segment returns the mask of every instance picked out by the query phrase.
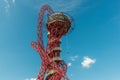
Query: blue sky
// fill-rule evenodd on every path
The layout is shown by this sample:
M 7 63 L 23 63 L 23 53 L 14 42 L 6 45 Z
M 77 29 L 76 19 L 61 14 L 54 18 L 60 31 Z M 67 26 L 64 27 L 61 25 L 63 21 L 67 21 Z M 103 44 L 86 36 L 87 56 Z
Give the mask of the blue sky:
M 66 36 L 63 37 L 61 46 L 62 50 L 61 57 L 65 60 L 68 65 L 68 70 L 67 74 L 70 79 L 71 80 L 120 80 L 120 57 L 119 59 L 120 53 L 120 9 L 119 11 L 120 5 L 120 0 L 0 0 L 0 80 L 32 80 L 32 78 L 36 78 L 38 72 L 40 67 L 41 60 L 39 56 L 36 51 L 34 51 L 30 44 L 31 41 L 36 41 L 36 29 L 39 9 L 40 9 L 42 5 L 47 4 L 51 6 L 54 11 L 61 11 L 71 15 L 74 20 L 75 25 L 74 27 L 74 31 Z

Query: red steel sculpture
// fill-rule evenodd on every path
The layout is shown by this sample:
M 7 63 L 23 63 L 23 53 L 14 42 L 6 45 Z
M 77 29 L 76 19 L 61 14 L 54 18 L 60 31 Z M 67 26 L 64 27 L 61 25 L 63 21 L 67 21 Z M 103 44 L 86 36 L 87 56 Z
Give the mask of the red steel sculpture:
M 45 5 L 41 8 L 39 15 L 37 31 L 37 42 L 31 42 L 31 46 L 38 52 L 42 60 L 42 61 L 39 73 L 38 72 L 38 76 L 36 80 L 69 80 L 66 74 L 67 68 L 67 66 L 65 62 L 60 57 L 61 48 L 60 47 L 61 40 L 60 39 L 62 36 L 66 34 L 71 27 L 71 19 L 68 17 L 63 13 L 62 12 L 56 13 L 49 7 L 51 6 Z M 48 40 L 47 44 L 45 49 L 45 46 L 44 48 L 43 35 L 43 20 L 45 12 L 45 11 L 49 12 L 47 14 L 48 18 L 46 22 L 46 26 L 48 31 L 48 36 L 47 34 Z

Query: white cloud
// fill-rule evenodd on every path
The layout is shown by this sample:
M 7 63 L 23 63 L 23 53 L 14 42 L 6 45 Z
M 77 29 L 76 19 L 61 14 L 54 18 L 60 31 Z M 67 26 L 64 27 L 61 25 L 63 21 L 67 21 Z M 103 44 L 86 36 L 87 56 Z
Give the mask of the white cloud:
M 76 55 L 75 56 L 71 56 L 70 59 L 72 61 L 74 61 L 80 56 Z
M 73 75 L 74 74 L 70 74 L 71 78 Z
M 37 7 L 38 6 L 38 10 L 40 6 L 39 5 L 42 3 L 42 6 L 44 4 L 48 4 L 54 9 L 52 10 L 58 11 L 59 10 L 61 12 L 68 12 L 72 11 L 76 8 L 79 8 L 82 3 L 84 0 L 70 0 L 72 1 L 66 0 L 59 0 L 55 1 L 57 0 L 50 1 L 52 0 L 45 0 L 47 1 L 42 0 L 38 0 L 40 1 L 40 4 L 36 6 Z M 69 1 L 69 2 L 68 3 L 68 1 Z
M 70 67 L 72 66 L 72 63 L 68 63 L 67 66 Z
M 83 62 L 81 62 L 81 63 L 84 68 L 88 68 L 93 64 L 97 61 L 96 60 L 89 57 L 84 56 L 86 57 L 83 58 Z
M 67 11 L 71 11 L 81 5 L 83 0 L 73 0 L 68 2 L 68 0 L 67 1 L 61 1 L 63 0 L 59 1 L 58 0 L 58 4 L 55 5 L 57 6 L 59 10 L 67 12 Z M 60 5 L 57 5 L 59 4 L 60 2 Z M 64 2 L 65 4 L 62 3 Z
M 29 78 L 31 79 L 27 78 L 24 80 L 36 80 L 36 78 Z
M 11 4 L 10 6 L 10 1 L 8 0 L 4 0 L 5 6 L 4 8 L 6 12 L 8 12 L 10 8 Z M 11 0 L 12 3 L 15 4 L 15 0 Z
M 15 0 L 12 0 L 13 4 L 15 4 Z
M 5 4 L 6 4 L 5 9 L 5 10 L 7 13 L 10 7 L 10 5 L 8 1 L 8 0 L 4 0 Z

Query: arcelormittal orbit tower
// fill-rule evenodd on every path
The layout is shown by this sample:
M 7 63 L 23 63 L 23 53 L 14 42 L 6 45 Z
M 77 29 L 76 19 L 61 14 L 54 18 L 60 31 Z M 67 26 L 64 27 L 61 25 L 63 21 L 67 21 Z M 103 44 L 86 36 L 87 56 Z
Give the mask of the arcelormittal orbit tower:
M 42 60 L 42 61 L 39 73 L 38 74 L 38 78 L 37 76 L 36 80 L 69 80 L 66 74 L 67 68 L 67 66 L 63 59 L 60 57 L 61 48 L 60 47 L 61 40 L 60 40 L 62 36 L 63 36 L 68 32 L 71 27 L 71 19 L 63 13 L 61 12 L 57 12 L 57 13 L 52 10 L 48 5 L 44 5 L 41 9 L 39 15 L 38 21 L 37 34 L 37 42 L 31 42 L 32 47 L 38 52 Z M 47 27 L 48 35 L 45 35 L 48 37 L 48 41 L 46 47 L 44 46 L 43 37 L 43 21 L 45 12 L 47 12 L 46 29 Z

